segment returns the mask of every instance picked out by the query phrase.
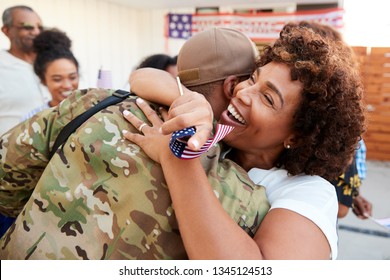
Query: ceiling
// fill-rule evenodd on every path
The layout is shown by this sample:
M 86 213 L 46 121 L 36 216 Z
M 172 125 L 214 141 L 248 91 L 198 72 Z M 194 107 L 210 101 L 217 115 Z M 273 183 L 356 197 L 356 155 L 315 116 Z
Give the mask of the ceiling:
M 226 6 L 243 7 L 251 7 L 255 8 L 260 7 L 272 7 L 291 4 L 297 3 L 299 4 L 332 3 L 336 3 L 340 0 L 142 0 L 106 0 L 108 1 L 116 3 L 137 9 L 160 9 L 179 8 L 202 7 Z

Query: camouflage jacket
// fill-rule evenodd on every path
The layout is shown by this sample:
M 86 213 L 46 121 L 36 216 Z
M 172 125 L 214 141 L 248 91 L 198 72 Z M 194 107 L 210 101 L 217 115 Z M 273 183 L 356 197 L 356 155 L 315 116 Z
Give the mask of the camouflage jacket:
M 32 117 L 0 137 L 0 212 L 9 216 L 17 216 L 16 221 L 0 241 L 0 259 L 187 259 L 184 249 L 168 190 L 160 165 L 150 159 L 138 146 L 123 138 L 122 130 L 137 131 L 134 127 L 123 118 L 122 113 L 127 108 L 145 121 L 145 117 L 136 105 L 134 97 L 102 110 L 81 125 L 69 138 L 63 147 L 48 161 L 48 154 L 59 132 L 71 120 L 113 92 L 112 90 L 92 89 L 76 91 L 57 107 L 48 109 Z M 202 157 L 202 161 L 211 184 L 223 207 L 242 228 L 250 234 L 254 234 L 269 208 L 264 188 L 253 184 L 244 170 L 228 159 L 219 162 L 219 147 L 215 147 Z

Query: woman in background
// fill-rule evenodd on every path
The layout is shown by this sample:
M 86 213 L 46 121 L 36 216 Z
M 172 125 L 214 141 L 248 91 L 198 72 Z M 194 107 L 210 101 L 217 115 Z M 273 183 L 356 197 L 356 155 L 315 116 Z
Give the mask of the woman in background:
M 42 32 L 34 39 L 34 48 L 37 54 L 34 64 L 34 70 L 41 81 L 48 89 L 52 96 L 52 100 L 48 103 L 49 107 L 58 105 L 61 101 L 67 97 L 69 91 L 77 89 L 79 84 L 79 64 L 71 50 L 71 41 L 64 32 L 57 29 L 50 29 Z
M 65 33 L 57 29 L 53 28 L 48 30 L 42 31 L 34 40 L 34 49 L 37 54 L 33 67 L 34 67 L 34 71 L 39 78 L 42 84 L 46 86 L 51 94 L 52 100 L 40 107 L 36 108 L 25 115 L 21 121 L 23 121 L 31 117 L 35 114 L 43 110 L 57 105 L 68 96 L 69 92 L 78 88 L 79 84 L 79 64 L 71 50 L 71 41 Z

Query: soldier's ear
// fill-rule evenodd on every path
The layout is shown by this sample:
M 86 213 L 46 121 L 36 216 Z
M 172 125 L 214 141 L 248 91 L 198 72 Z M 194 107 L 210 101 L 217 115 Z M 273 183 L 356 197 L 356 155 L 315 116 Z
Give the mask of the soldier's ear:
M 234 91 L 235 86 L 238 84 L 238 77 L 233 75 L 229 76 L 224 80 L 223 88 L 224 90 L 225 97 L 230 100 L 233 97 Z

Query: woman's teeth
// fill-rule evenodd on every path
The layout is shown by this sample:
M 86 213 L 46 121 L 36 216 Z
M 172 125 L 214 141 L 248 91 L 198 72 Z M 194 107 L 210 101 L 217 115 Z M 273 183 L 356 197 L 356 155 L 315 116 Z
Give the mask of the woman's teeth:
M 232 116 L 242 124 L 245 124 L 246 123 L 243 117 L 236 111 L 234 107 L 230 104 L 228 107 L 228 111 L 230 112 Z

